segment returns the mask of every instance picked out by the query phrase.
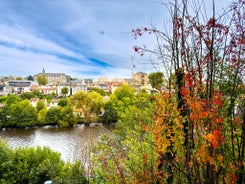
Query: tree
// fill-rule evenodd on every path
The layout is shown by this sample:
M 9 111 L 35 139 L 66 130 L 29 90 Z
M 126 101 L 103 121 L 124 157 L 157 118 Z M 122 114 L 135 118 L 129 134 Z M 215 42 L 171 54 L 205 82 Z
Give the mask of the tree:
M 38 90 L 33 90 L 33 92 L 32 92 L 35 97 L 40 97 L 40 91 Z
M 77 117 L 74 116 L 72 106 L 69 105 L 61 108 L 61 113 L 62 117 L 63 118 L 59 119 L 58 124 L 60 127 L 65 127 L 72 126 L 78 123 L 78 121 Z
M 45 108 L 45 105 L 43 101 L 41 100 L 40 99 L 37 103 L 36 108 L 38 114 L 39 112 L 40 111 Z
M 9 183 L 13 184 L 22 183 L 27 183 L 38 184 L 43 183 L 47 180 L 51 180 L 55 183 L 87 183 L 84 167 L 79 162 L 71 163 L 64 163 L 61 159 L 59 153 L 53 151 L 49 148 L 45 147 L 29 148 L 23 148 L 11 149 L 4 143 L 0 139 L 0 161 L 1 165 L 0 170 L 0 183 Z
M 96 87 L 92 87 L 88 90 L 90 91 L 94 91 L 102 95 L 102 96 L 106 96 L 107 94 L 104 90 Z
M 124 115 L 125 117 L 125 112 L 129 111 L 130 107 L 134 105 L 135 101 L 135 90 L 127 85 L 123 85 L 121 86 L 115 90 L 115 92 L 110 96 L 111 110 L 114 111 L 114 109 L 117 113 L 117 116 L 119 121 L 122 121 L 122 123 L 126 123 L 125 122 L 123 119 Z
M 125 103 L 123 108 L 119 108 L 116 112 L 120 114 L 112 135 L 104 136 L 97 146 L 95 148 L 93 153 L 94 157 L 93 163 L 94 167 L 92 171 L 92 182 L 97 183 L 156 183 L 158 177 L 157 162 L 158 154 L 155 152 L 156 148 L 154 142 L 154 138 L 152 134 L 142 129 L 145 126 L 152 123 L 152 113 L 155 108 L 153 106 L 154 102 L 151 101 L 151 94 L 143 93 L 134 94 L 134 90 L 125 85 L 117 89 L 117 96 L 111 95 L 112 101 L 108 101 L 106 107 L 108 104 L 111 109 L 113 105 L 120 105 L 123 107 L 122 103 Z M 129 104 L 128 97 L 130 96 L 133 100 Z
M 94 169 L 98 171 L 94 178 L 105 183 L 205 183 L 244 183 L 245 136 L 244 83 L 244 29 L 244 0 L 234 1 L 221 16 L 216 16 L 214 0 L 211 12 L 206 16 L 202 1 L 195 1 L 194 6 L 189 0 L 177 0 L 166 3 L 172 21 L 171 30 L 162 31 L 153 26 L 149 28 L 145 27 L 132 30 L 136 38 L 148 33 L 156 37 L 157 49 L 151 50 L 146 47 L 135 47 L 134 50 L 141 55 L 149 53 L 155 56 L 154 64 L 158 61 L 166 78 L 170 80 L 167 91 L 161 91 L 152 102 L 154 106 L 150 121 L 146 115 L 142 117 L 138 107 L 136 98 L 130 99 L 121 94 L 128 94 L 121 91 L 111 97 L 114 107 L 117 111 L 119 116 L 117 127 L 122 128 L 123 133 L 116 129 L 112 138 L 105 138 L 103 144 L 96 153 L 100 162 Z M 120 126 L 120 120 L 125 120 L 127 126 Z M 153 152 L 148 151 L 153 148 Z
M 22 100 L 27 99 L 29 100 L 30 99 L 34 97 L 34 94 L 29 92 L 24 92 L 19 95 L 19 96 Z
M 9 121 L 9 125 L 19 127 L 23 127 L 32 126 L 36 124 L 37 122 L 37 114 L 36 109 L 32 106 L 28 100 L 23 100 L 23 101 L 11 104 L 8 110 Z
M 61 90 L 62 97 L 63 96 L 67 96 L 67 95 L 69 91 L 70 90 L 66 87 L 63 87 Z
M 118 118 L 118 116 L 117 112 L 115 108 L 113 108 L 113 106 L 112 102 L 109 101 L 105 103 L 103 116 L 102 117 L 102 122 L 105 123 L 113 123 L 117 122 Z
M 164 65 L 164 72 L 170 80 L 173 73 L 175 76 L 175 90 L 176 99 L 174 100 L 169 88 L 169 94 L 160 94 L 158 106 L 159 108 L 155 117 L 155 123 L 151 130 L 154 135 L 159 157 L 158 162 L 158 169 L 162 179 L 167 174 L 166 183 L 218 183 L 224 181 L 228 183 L 243 183 L 245 179 L 241 173 L 244 173 L 244 160 L 245 156 L 244 152 L 245 146 L 245 135 L 244 122 L 241 115 L 235 114 L 234 108 L 238 97 L 240 98 L 244 92 L 244 30 L 244 21 L 241 17 L 244 12 L 244 1 L 236 1 L 231 4 L 226 13 L 218 17 L 215 13 L 215 7 L 214 0 L 211 16 L 199 16 L 205 11 L 200 2 L 197 2 L 199 8 L 195 10 L 189 11 L 190 2 L 185 0 L 175 1 L 166 5 L 171 14 L 172 26 L 171 35 L 158 29 L 155 27 L 132 30 L 137 38 L 145 33 L 154 33 L 157 39 L 158 46 L 156 50 L 150 50 L 143 47 L 135 47 L 135 51 L 142 55 L 148 51 L 156 56 L 160 64 Z M 182 127 L 180 131 L 176 131 L 178 126 Z M 178 125 L 178 122 L 183 122 L 182 126 Z M 236 172 L 234 169 L 236 165 L 238 165 Z M 178 150 L 174 150 L 178 144 Z M 239 133 L 235 136 L 234 131 Z M 177 134 L 181 137 L 176 139 Z M 235 141 L 235 137 L 240 141 Z M 182 143 L 177 142 L 182 139 Z M 224 98 L 224 92 L 227 94 Z M 235 125 L 234 121 L 239 123 Z M 162 181 L 159 178 L 158 183 Z M 205 21 L 205 17 L 209 17 Z
M 16 77 L 16 80 L 22 81 L 24 79 L 21 77 Z
M 43 75 L 38 75 L 37 77 L 37 81 L 39 85 L 46 85 L 48 82 L 48 80 L 46 76 L 42 74 Z
M 27 78 L 27 80 L 34 81 L 34 79 L 32 75 L 29 75 Z
M 60 99 L 58 103 L 59 106 L 64 107 L 68 105 L 68 100 L 66 99 Z
M 48 124 L 54 124 L 59 126 L 60 127 L 66 127 L 75 125 L 78 121 L 78 119 L 74 116 L 73 111 L 71 104 L 68 103 L 66 99 L 61 100 L 60 102 L 59 100 L 59 105 L 56 107 L 49 108 L 47 112 L 41 110 L 39 116 L 41 122 L 44 122 Z M 45 121 L 43 121 L 44 117 L 46 112 L 46 116 Z
M 48 109 L 46 117 L 46 120 L 45 120 L 47 124 L 51 124 L 58 125 L 60 119 L 62 119 L 62 114 L 61 110 L 62 112 L 62 107 L 58 106 L 57 107 L 53 107 L 49 109 Z
M 8 98 L 6 98 L 4 103 L 5 107 L 9 107 L 11 104 L 20 102 L 21 100 L 22 99 L 17 96 L 12 94 L 11 94 L 6 97 Z
M 161 72 L 152 72 L 154 73 L 150 73 L 148 77 L 150 82 L 151 86 L 156 89 L 161 90 L 161 89 L 163 82 L 163 73 Z
M 37 117 L 39 124 L 43 125 L 47 124 L 46 118 L 48 110 L 46 108 L 42 108 L 39 112 L 38 110 L 38 117 Z
M 84 121 L 85 125 L 89 125 L 92 122 L 97 122 L 101 113 L 101 111 L 104 105 L 103 97 L 98 93 L 96 92 L 86 92 L 82 91 L 73 95 L 70 99 L 75 108 L 79 109 L 81 110 L 84 117 Z

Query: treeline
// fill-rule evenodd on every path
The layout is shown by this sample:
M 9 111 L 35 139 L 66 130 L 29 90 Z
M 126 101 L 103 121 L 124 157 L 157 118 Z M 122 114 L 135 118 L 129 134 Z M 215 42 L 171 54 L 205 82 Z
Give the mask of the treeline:
M 44 103 L 41 99 L 37 104 L 36 107 L 32 106 L 32 105 L 28 99 L 24 99 L 18 96 L 14 95 L 9 95 L 6 97 L 1 97 L 1 103 L 3 104 L 0 110 L 0 127 L 30 127 L 34 126 L 53 125 L 58 125 L 62 127 L 71 126 L 76 124 L 79 122 L 79 118 L 74 115 L 72 110 L 72 106 L 68 104 L 68 99 L 60 99 L 58 107 L 53 107 L 48 110 Z
M 48 147 L 27 148 L 23 148 L 11 149 L 5 143 L 0 140 L 0 184 L 43 184 L 46 180 L 51 180 L 55 183 L 60 184 L 66 184 L 70 183 L 77 184 L 82 184 L 87 183 L 86 176 L 86 172 L 83 166 L 79 162 L 71 163 L 64 163 L 61 159 L 59 153 L 51 151 Z
M 115 93 L 109 96 L 100 89 L 95 88 L 88 92 L 81 91 L 67 98 L 60 98 L 57 106 L 49 108 L 46 107 L 45 101 L 50 102 L 55 96 L 41 95 L 35 92 L 31 93 L 24 93 L 18 96 L 13 94 L 4 97 L 0 97 L 0 103 L 2 104 L 0 108 L 0 128 L 7 127 L 20 127 L 20 128 L 37 126 L 52 125 L 57 125 L 60 127 L 64 127 L 73 126 L 80 123 L 87 125 L 93 122 L 110 123 L 116 122 L 123 116 L 121 112 L 129 105 L 137 103 L 143 103 L 150 100 L 151 95 L 142 91 L 135 95 L 135 91 L 128 86 L 123 85 L 117 89 Z M 34 97 L 40 98 L 35 107 L 34 107 L 29 100 Z

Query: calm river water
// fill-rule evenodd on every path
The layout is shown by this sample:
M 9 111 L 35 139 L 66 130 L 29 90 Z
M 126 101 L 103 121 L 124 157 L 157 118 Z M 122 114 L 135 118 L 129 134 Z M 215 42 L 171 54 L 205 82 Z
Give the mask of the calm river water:
M 20 147 L 26 147 L 47 146 L 51 148 L 52 150 L 57 151 L 61 153 L 61 158 L 65 161 L 70 161 L 72 162 L 77 159 L 85 162 L 88 157 L 89 152 L 96 141 L 98 141 L 100 136 L 103 134 L 110 134 L 110 127 L 105 125 L 97 124 L 93 124 L 89 126 L 80 125 L 76 127 L 68 128 L 60 128 L 49 126 L 44 127 L 40 128 L 20 129 L 14 129 L 0 130 L 0 137 L 4 140 L 8 140 L 8 144 L 13 148 Z

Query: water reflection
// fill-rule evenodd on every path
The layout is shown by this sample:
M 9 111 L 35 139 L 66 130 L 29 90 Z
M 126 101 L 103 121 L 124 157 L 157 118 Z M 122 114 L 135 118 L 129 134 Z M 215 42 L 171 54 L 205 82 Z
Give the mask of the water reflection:
M 98 124 L 93 124 L 89 126 L 80 125 L 76 127 L 68 128 L 60 128 L 48 126 L 40 128 L 30 129 L 8 129 L 0 132 L 0 137 L 5 140 L 8 140 L 8 144 L 15 149 L 16 147 L 47 146 L 51 148 L 52 150 L 60 152 L 63 160 L 72 162 L 76 159 L 80 159 L 79 160 L 85 163 L 87 162 L 89 152 L 94 144 L 99 138 L 102 134 L 106 134 L 110 133 L 109 128 L 104 125 Z

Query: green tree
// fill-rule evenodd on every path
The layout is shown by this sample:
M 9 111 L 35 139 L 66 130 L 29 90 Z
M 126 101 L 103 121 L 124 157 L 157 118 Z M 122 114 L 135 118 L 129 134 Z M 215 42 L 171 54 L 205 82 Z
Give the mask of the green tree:
M 72 126 L 76 124 L 77 124 L 77 118 L 74 116 L 72 106 L 70 105 L 68 105 L 63 107 L 61 106 L 53 107 L 47 110 L 49 111 L 45 112 L 47 111 L 41 110 L 39 113 L 39 121 L 42 122 L 44 123 L 42 124 L 50 124 L 57 125 L 60 127 L 65 127 Z M 46 117 L 44 121 L 44 119 L 46 113 Z
M 67 162 L 62 168 L 62 170 L 60 175 L 53 180 L 54 183 L 61 184 L 71 183 L 72 184 L 84 184 L 88 183 L 86 176 L 86 171 L 81 163 L 81 162 L 76 161 L 76 162 L 72 164 L 73 163 Z
M 46 119 L 47 114 L 48 110 L 46 108 L 42 108 L 38 113 L 38 120 L 39 124 L 43 125 L 47 124 Z
M 32 92 L 35 97 L 39 97 L 40 95 L 40 91 L 38 90 L 33 90 L 33 92 Z
M 62 114 L 61 110 L 62 112 L 62 107 L 58 106 L 57 107 L 53 107 L 49 109 L 48 109 L 46 117 L 46 120 L 47 124 L 53 124 L 57 125 L 58 124 L 60 119 L 62 119 Z
M 27 78 L 27 80 L 34 81 L 34 79 L 32 75 L 29 75 Z
M 68 105 L 68 99 L 66 99 L 62 98 L 64 99 L 60 99 L 58 103 L 59 106 L 64 107 Z
M 62 107 L 61 110 L 61 116 L 63 116 L 59 119 L 58 124 L 61 127 L 65 127 L 72 126 L 76 124 L 77 124 L 78 121 L 76 117 L 74 116 L 72 106 L 69 105 L 69 106 Z
M 148 77 L 150 82 L 151 86 L 156 89 L 161 90 L 162 85 L 164 81 L 163 78 L 163 73 L 161 72 L 152 72 L 154 73 L 150 73 Z
M 93 91 L 94 91 L 102 95 L 103 96 L 105 96 L 109 93 L 107 93 L 102 89 L 96 87 L 92 87 L 88 90 L 92 92 Z
M 30 99 L 34 97 L 34 94 L 29 92 L 24 92 L 19 95 L 19 96 L 22 100 L 27 99 L 29 100 Z
M 16 80 L 22 81 L 24 79 L 21 77 L 16 77 Z
M 39 100 L 36 105 L 37 114 L 38 112 L 39 114 L 39 111 L 45 108 L 45 104 L 44 104 L 43 100 Z
M 121 86 L 115 90 L 115 92 L 110 96 L 111 108 L 116 110 L 117 112 L 118 118 L 121 122 L 125 114 L 125 112 L 129 110 L 130 106 L 133 106 L 135 101 L 135 90 L 132 88 L 126 85 L 123 85 Z
M 0 107 L 0 128 L 4 127 L 7 123 L 7 117 L 6 108 L 2 107 L 1 109 Z
M 9 125 L 14 126 L 21 127 L 32 126 L 36 124 L 37 120 L 37 114 L 36 109 L 32 106 L 28 100 L 23 100 L 23 101 L 15 103 L 12 103 L 9 108 L 8 111 L 9 120 L 8 120 Z
M 22 99 L 17 96 L 12 94 L 11 94 L 9 95 L 8 95 L 4 103 L 5 106 L 8 107 L 12 104 L 15 103 L 22 101 L 20 100 Z
M 92 122 L 97 122 L 101 113 L 101 111 L 104 105 L 104 101 L 102 96 L 99 93 L 95 92 L 86 92 L 82 91 L 73 95 L 70 99 L 75 108 L 77 108 L 81 110 L 83 114 L 84 118 L 84 121 L 85 125 L 89 125 Z
M 86 183 L 86 179 L 85 170 L 81 163 L 77 162 L 73 164 L 69 163 L 64 163 L 60 157 L 60 153 L 54 152 L 49 148 L 45 147 L 29 148 L 23 148 L 11 149 L 4 143 L 0 139 L 0 183 L 5 184 L 16 184 L 23 183 L 38 184 L 43 183 L 47 180 L 51 180 L 55 183 L 80 183 L 78 184 Z
M 46 85 L 48 82 L 48 80 L 46 76 L 44 75 L 38 75 L 37 77 L 37 81 L 39 85 Z
M 4 101 L 8 98 L 5 96 L 0 96 L 0 103 L 4 103 Z
M 111 101 L 109 101 L 105 103 L 103 116 L 102 117 L 102 122 L 105 123 L 113 123 L 117 122 L 118 118 L 118 116 L 117 112 L 115 108 L 113 108 L 113 105 Z
M 69 89 L 67 87 L 63 87 L 61 90 L 62 97 L 63 96 L 67 96 L 68 92 L 69 94 Z

